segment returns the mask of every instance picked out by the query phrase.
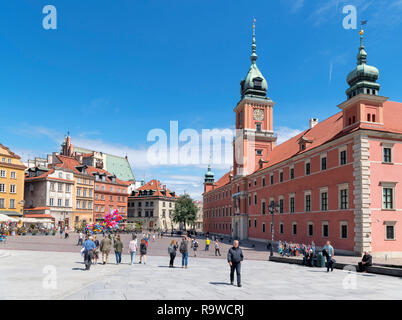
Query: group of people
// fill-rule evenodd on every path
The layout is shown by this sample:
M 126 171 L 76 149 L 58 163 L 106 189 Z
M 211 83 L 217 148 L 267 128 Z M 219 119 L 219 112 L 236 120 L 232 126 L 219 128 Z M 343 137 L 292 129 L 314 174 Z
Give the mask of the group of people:
M 85 270 L 90 270 L 91 264 L 98 264 L 99 252 L 102 252 L 102 264 L 104 265 L 108 263 L 108 257 L 113 247 L 117 265 L 122 262 L 123 243 L 120 236 L 118 234 L 112 238 L 111 234 L 105 235 L 102 241 L 97 240 L 95 236 L 85 236 L 85 241 L 83 241 L 83 234 L 80 232 L 78 243 L 77 245 L 82 244 L 82 253 L 84 257 Z M 139 246 L 140 256 L 139 263 L 146 263 L 146 257 L 148 246 L 149 236 L 148 238 L 144 234 Z M 131 259 L 131 264 L 135 264 L 135 258 L 138 247 L 137 241 L 137 237 L 134 233 L 127 249 Z
M 102 254 L 102 265 L 108 264 L 108 257 L 113 247 L 116 259 L 116 264 L 120 264 L 122 261 L 123 243 L 119 234 L 112 238 L 111 234 L 106 234 L 101 241 L 97 240 L 95 235 L 86 235 L 84 240 L 84 235 L 82 232 L 79 234 L 78 245 L 82 245 L 82 253 L 84 257 L 85 270 L 90 270 L 92 264 L 97 264 L 100 251 Z M 168 251 L 170 258 L 169 267 L 173 269 L 177 251 L 181 252 L 182 258 L 182 268 L 187 268 L 189 252 L 192 249 L 196 258 L 199 245 L 198 240 L 184 235 L 179 245 L 175 239 L 171 241 L 168 247 Z M 241 263 L 244 259 L 242 251 L 239 245 L 239 241 L 235 240 L 227 255 L 227 260 L 230 267 L 230 283 L 234 284 L 234 274 L 236 271 L 237 279 L 237 285 L 241 288 Z M 149 242 L 151 238 L 151 234 L 144 234 L 138 247 L 137 235 L 133 234 L 128 246 L 128 252 L 130 256 L 132 266 L 135 262 L 135 257 L 139 248 L 140 254 L 139 263 L 146 263 L 146 258 Z M 215 239 L 215 255 L 221 255 L 219 243 L 218 239 Z M 155 235 L 153 235 L 151 240 L 155 241 Z
M 303 256 L 303 265 L 312 267 L 316 265 L 318 258 L 319 253 L 316 248 L 314 241 L 309 245 L 293 243 L 294 242 L 283 242 L 279 241 L 279 246 L 278 251 L 281 256 Z M 326 264 L 327 272 L 333 271 L 336 261 L 334 258 L 335 255 L 333 246 L 331 245 L 331 241 L 327 241 L 323 248 L 321 252 L 323 256 L 326 260 Z M 363 272 L 367 272 L 368 267 L 372 265 L 372 257 L 368 251 L 365 251 L 361 261 L 358 264 L 358 271 Z

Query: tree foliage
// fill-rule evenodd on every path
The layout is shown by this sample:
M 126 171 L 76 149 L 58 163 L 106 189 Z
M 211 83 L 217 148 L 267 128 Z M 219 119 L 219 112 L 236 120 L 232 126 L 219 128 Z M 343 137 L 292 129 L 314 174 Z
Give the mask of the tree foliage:
M 173 221 L 177 223 L 183 223 L 185 230 L 186 228 L 186 224 L 192 224 L 195 222 L 198 209 L 194 202 L 188 194 L 183 194 L 185 195 L 180 196 L 178 200 L 176 202 L 175 208 L 173 214 Z

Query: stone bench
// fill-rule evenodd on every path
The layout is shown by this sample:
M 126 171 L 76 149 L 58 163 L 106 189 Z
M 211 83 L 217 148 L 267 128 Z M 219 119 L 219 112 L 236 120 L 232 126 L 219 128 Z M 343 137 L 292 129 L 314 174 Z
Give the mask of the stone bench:
M 368 266 L 367 272 L 370 273 L 384 275 L 402 277 L 402 268 L 388 266 L 383 264 L 382 265 L 378 265 L 374 264 L 373 266 L 369 267 Z M 274 256 L 269 258 L 269 261 L 284 263 L 303 265 L 303 261 L 301 257 L 300 258 L 292 257 L 282 257 Z M 337 269 L 343 269 L 347 266 L 353 266 L 357 269 L 357 264 L 338 263 L 338 262 L 334 264 L 334 268 Z

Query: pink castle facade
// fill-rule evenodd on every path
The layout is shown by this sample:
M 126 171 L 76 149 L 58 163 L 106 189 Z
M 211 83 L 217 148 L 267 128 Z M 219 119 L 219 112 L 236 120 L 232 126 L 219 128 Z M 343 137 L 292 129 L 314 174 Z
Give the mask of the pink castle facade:
M 388 101 L 388 97 L 379 96 L 378 70 L 366 64 L 367 54 L 363 45 L 363 31 L 357 59 L 359 64 L 348 76 L 347 100 L 337 106 L 341 111 L 321 122 L 311 121 L 310 128 L 281 144 L 276 145 L 276 136 L 273 130 L 273 114 L 274 102 L 266 96 L 267 90 L 266 82 L 256 65 L 255 39 L 254 34 L 251 59 L 252 64 L 246 78 L 241 84 L 242 98 L 235 108 L 237 131 L 234 150 L 233 170 L 215 182 L 213 173 L 209 170 L 205 177 L 203 200 L 204 204 L 204 217 L 203 228 L 205 232 L 230 235 L 235 238 L 269 241 L 274 231 L 274 241 L 282 240 L 308 244 L 314 241 L 316 245 L 323 246 L 327 240 L 331 241 L 337 252 L 359 255 L 366 250 L 379 257 L 402 257 L 402 103 Z M 274 225 L 268 207 L 273 201 L 278 209 L 274 214 Z

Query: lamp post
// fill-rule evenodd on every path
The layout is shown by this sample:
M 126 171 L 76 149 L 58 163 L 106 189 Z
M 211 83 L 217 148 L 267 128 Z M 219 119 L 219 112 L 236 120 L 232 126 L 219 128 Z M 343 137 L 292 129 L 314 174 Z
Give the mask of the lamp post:
M 271 238 L 270 256 L 271 258 L 273 255 L 273 251 L 274 233 L 274 217 L 275 211 L 278 212 L 279 212 L 280 207 L 279 203 L 275 203 L 275 201 L 271 201 L 268 207 L 269 212 L 272 216 L 272 221 Z

